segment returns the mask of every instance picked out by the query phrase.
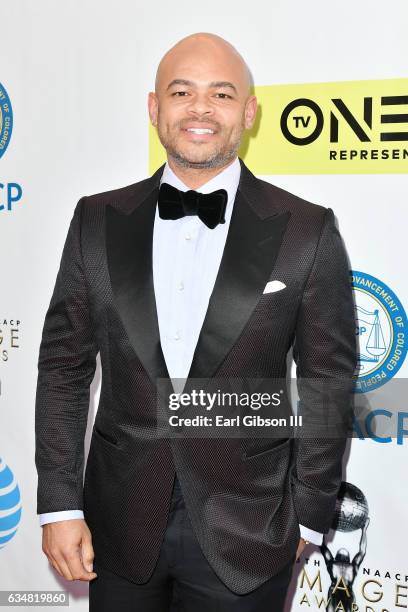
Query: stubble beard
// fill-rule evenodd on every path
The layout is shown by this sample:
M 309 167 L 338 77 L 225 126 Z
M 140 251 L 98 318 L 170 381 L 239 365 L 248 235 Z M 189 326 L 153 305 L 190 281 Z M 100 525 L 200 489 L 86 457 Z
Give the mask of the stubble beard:
M 233 142 L 226 145 L 220 144 L 211 152 L 205 158 L 198 161 L 184 153 L 178 149 L 175 138 L 168 137 L 161 129 L 159 120 L 158 125 L 158 136 L 169 157 L 171 157 L 175 164 L 183 168 L 207 169 L 223 167 L 234 160 L 237 155 L 241 142 L 241 136 L 244 128 L 243 124 L 235 137 Z

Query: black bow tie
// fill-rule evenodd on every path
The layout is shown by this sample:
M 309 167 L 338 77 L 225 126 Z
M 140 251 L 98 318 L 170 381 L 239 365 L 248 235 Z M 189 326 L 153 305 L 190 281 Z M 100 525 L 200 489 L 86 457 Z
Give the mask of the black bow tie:
M 163 219 L 177 219 L 189 215 L 197 215 L 210 229 L 214 229 L 219 223 L 225 223 L 225 213 L 228 197 L 226 189 L 220 189 L 208 194 L 204 194 L 191 190 L 183 192 L 167 183 L 163 182 L 160 186 L 158 198 L 158 202 L 159 216 Z

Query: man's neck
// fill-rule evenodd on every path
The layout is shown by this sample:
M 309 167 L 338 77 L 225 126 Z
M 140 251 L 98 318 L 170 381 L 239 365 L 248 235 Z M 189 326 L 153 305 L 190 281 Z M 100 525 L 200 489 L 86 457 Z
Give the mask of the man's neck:
M 167 162 L 169 166 L 176 176 L 188 187 L 194 191 L 222 172 L 236 160 L 234 159 L 223 166 L 214 168 L 188 168 L 182 167 L 176 164 L 173 159 L 168 157 Z

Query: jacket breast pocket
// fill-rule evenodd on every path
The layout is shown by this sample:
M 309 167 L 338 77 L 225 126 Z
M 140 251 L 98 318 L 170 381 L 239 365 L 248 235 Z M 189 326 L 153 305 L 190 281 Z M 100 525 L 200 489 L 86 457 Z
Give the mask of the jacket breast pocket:
M 296 291 L 287 287 L 278 291 L 274 291 L 269 293 L 261 294 L 261 295 L 256 308 L 269 317 L 273 316 L 274 318 L 280 316 L 287 317 L 293 309 L 296 309 L 299 301 L 299 297 Z

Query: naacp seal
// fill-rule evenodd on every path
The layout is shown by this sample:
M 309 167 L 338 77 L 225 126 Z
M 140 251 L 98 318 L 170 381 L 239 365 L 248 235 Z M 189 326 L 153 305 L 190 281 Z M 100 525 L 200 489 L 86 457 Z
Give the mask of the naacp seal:
M 2 157 L 6 150 L 10 140 L 12 131 L 13 121 L 12 109 L 10 100 L 6 90 L 0 82 L 0 158 Z
M 351 275 L 351 281 L 355 296 L 356 324 L 356 331 L 358 339 L 358 356 L 357 377 L 355 385 L 355 392 L 362 393 L 378 388 L 394 376 L 402 366 L 407 352 L 406 339 L 407 319 L 405 311 L 398 297 L 386 283 L 366 273 L 352 270 Z

